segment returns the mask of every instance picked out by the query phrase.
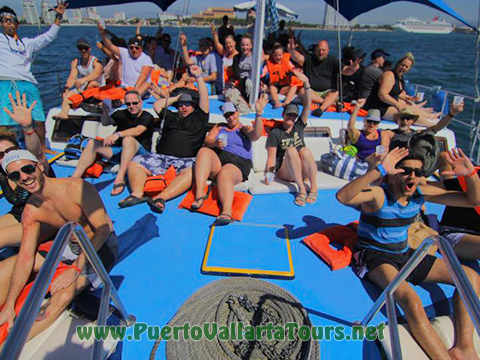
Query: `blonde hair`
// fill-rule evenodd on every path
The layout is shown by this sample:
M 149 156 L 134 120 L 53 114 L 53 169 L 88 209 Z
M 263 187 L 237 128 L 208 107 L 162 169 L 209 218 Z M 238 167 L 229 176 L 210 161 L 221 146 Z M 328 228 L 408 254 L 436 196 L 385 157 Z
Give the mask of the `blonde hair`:
M 410 60 L 412 63 L 412 68 L 415 63 L 415 59 L 413 53 L 409 52 L 407 52 L 397 63 L 395 67 L 396 67 L 405 60 Z

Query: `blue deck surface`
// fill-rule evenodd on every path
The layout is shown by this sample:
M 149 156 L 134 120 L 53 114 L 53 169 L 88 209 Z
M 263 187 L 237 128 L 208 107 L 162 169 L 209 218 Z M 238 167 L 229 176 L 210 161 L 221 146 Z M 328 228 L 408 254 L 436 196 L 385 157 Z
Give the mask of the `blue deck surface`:
M 184 301 L 205 284 L 223 277 L 201 274 L 201 267 L 213 217 L 178 209 L 183 196 L 168 202 L 163 215 L 154 215 L 146 204 L 127 209 L 119 209 L 117 202 L 128 195 L 127 191 L 117 197 L 110 196 L 114 178 L 112 174 L 103 174 L 100 179 L 90 180 L 100 192 L 119 237 L 120 261 L 111 272 L 112 278 L 120 284 L 119 293 L 129 312 L 135 315 L 138 321 L 161 326 L 166 325 Z M 334 190 L 320 191 L 317 203 L 301 208 L 293 204 L 294 194 L 262 195 L 254 196 L 242 223 L 284 226 L 288 228 L 295 272 L 295 280 L 269 280 L 294 294 L 308 311 L 314 325 L 338 325 L 351 326 L 353 321 L 360 320 L 370 308 L 379 290 L 368 282 L 359 280 L 349 268 L 333 271 L 301 242 L 306 236 L 333 224 L 345 224 L 358 218 L 359 212 L 336 203 Z M 216 233 L 211 260 L 216 263 L 254 265 L 260 268 L 285 268 L 284 245 L 283 230 L 267 227 L 229 226 Z M 373 358 L 370 356 L 362 356 L 363 342 L 321 341 L 321 359 L 350 359 Z M 124 341 L 111 359 L 147 359 L 154 344 L 144 336 L 140 341 Z M 453 288 L 447 286 L 432 286 L 424 288 L 416 287 L 425 305 L 452 296 Z M 69 176 L 74 169 L 55 166 L 57 176 Z M 3 198 L 0 202 L 0 211 L 6 212 L 11 208 Z M 165 348 L 163 343 L 157 353 L 157 359 L 165 359 Z M 428 212 L 440 213 L 442 207 L 429 205 Z M 379 313 L 372 322 L 376 324 L 387 319 Z M 273 241 L 264 241 L 266 237 Z

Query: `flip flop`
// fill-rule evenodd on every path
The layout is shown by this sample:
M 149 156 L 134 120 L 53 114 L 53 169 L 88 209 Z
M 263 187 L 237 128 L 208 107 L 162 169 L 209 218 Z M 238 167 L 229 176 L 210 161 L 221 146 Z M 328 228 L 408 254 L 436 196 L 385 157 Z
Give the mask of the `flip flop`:
M 220 214 L 212 224 L 212 226 L 224 226 L 232 223 L 235 221 L 231 215 L 227 214 Z
M 112 188 L 111 196 L 117 196 L 121 194 L 122 194 L 125 189 L 126 185 L 123 181 L 122 183 L 116 184 L 113 185 L 113 190 Z M 121 191 L 117 193 L 113 193 L 114 189 L 115 190 L 119 188 L 123 188 L 122 189 Z
M 306 199 L 306 203 L 309 204 L 315 204 L 317 200 L 318 193 L 316 192 L 310 192 L 307 197 Z
M 295 205 L 302 207 L 306 205 L 307 195 L 308 194 L 300 193 L 299 193 L 295 199 L 294 201 Z
M 121 208 L 125 208 L 133 206 L 144 203 L 148 201 L 148 197 L 138 197 L 131 195 L 130 195 L 118 203 L 118 206 Z
M 151 210 L 156 213 L 161 214 L 164 212 L 165 208 L 165 200 L 161 198 L 153 199 L 150 198 L 148 201 L 148 205 L 149 205 Z M 160 207 L 159 204 L 163 206 L 164 207 Z
M 197 205 L 194 205 L 192 202 L 191 209 L 193 211 L 197 211 L 204 205 L 204 201 L 207 199 L 208 199 L 210 192 L 211 188 L 209 185 L 207 192 L 205 196 L 197 198 L 193 201 L 197 203 Z M 201 206 L 199 203 L 201 200 Z

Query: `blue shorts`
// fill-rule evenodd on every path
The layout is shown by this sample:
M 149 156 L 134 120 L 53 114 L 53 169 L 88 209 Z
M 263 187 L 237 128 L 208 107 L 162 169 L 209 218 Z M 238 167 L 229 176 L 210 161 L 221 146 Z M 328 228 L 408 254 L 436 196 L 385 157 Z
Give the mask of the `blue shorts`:
M 45 122 L 46 118 L 43 108 L 43 103 L 41 99 L 40 93 L 36 85 L 32 82 L 17 80 L 0 80 L 0 125 L 5 126 L 19 125 L 2 109 L 5 107 L 11 111 L 12 111 L 11 103 L 8 95 L 10 92 L 15 100 L 16 98 L 16 91 L 20 91 L 20 96 L 26 93 L 27 106 L 30 106 L 35 100 L 37 103 L 33 109 L 32 114 L 32 119 L 36 121 Z
M 110 164 L 117 165 L 115 164 L 120 164 L 122 148 L 121 146 L 111 146 L 111 147 L 113 154 L 111 158 L 109 159 L 101 159 L 104 161 Z M 139 147 L 137 152 L 136 155 L 140 155 L 147 154 L 147 150 L 143 147 L 143 145 L 139 143 Z
M 191 168 L 195 163 L 196 158 L 194 157 L 180 158 L 172 156 L 161 154 L 151 153 L 147 153 L 149 154 L 138 155 L 134 157 L 132 161 L 137 163 L 141 165 L 151 172 L 152 176 L 164 175 L 167 170 L 173 165 L 175 169 L 177 174 L 187 168 Z

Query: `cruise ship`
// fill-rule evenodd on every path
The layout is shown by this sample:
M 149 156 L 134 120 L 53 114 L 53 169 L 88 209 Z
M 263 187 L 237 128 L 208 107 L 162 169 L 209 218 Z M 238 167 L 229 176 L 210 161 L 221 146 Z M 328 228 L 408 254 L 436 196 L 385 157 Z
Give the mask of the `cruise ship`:
M 430 21 L 423 21 L 414 17 L 410 17 L 397 23 L 393 27 L 394 29 L 410 33 L 429 34 L 447 34 L 451 33 L 454 29 L 454 25 L 449 23 L 444 20 L 440 20 L 437 15 Z

